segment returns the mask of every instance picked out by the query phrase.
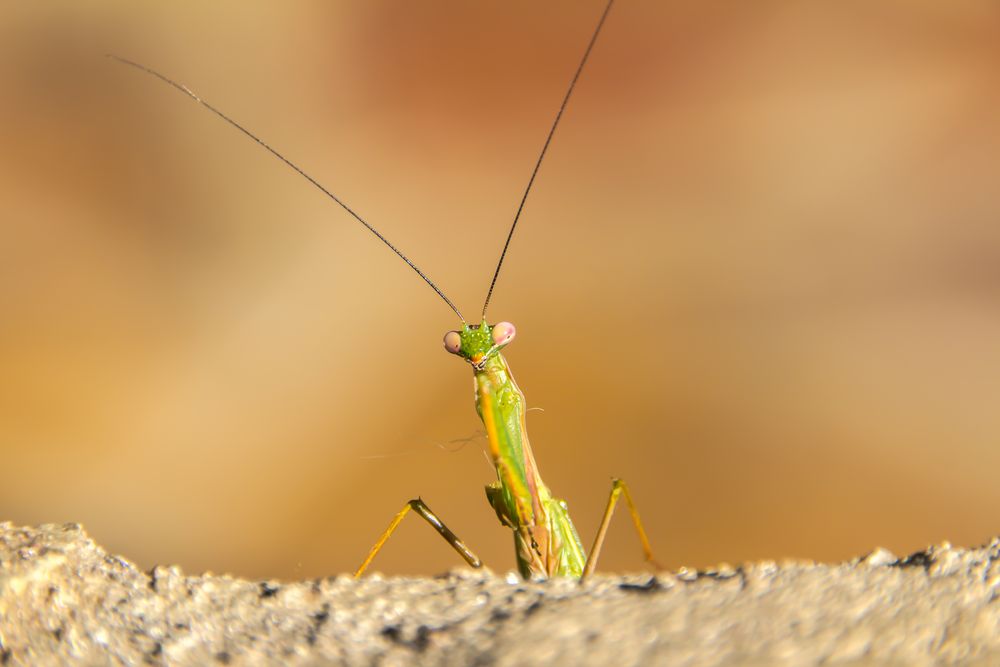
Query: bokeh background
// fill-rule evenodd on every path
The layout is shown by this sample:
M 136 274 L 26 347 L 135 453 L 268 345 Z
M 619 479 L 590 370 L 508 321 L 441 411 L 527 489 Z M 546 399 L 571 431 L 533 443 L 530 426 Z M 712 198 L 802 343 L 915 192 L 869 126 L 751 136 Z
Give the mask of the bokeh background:
M 345 214 L 246 139 L 162 83 L 100 57 L 110 51 L 168 72 L 252 128 L 348 201 L 413 258 L 474 319 L 531 165 L 603 3 L 593 2 L 365 2 L 268 4 L 4 3 L 0 22 L 0 519 L 23 523 L 79 521 L 103 544 L 147 567 L 161 562 L 259 577 L 307 577 L 351 570 L 404 501 L 420 494 L 498 571 L 513 567 L 511 540 L 486 503 L 482 487 L 493 478 L 473 404 L 469 368 L 443 351 L 439 340 L 456 318 L 412 272 Z M 945 539 L 972 546 L 1000 532 L 1000 6 L 992 0 L 698 3 L 619 0 L 537 180 L 491 307 L 491 318 L 513 320 L 520 334 L 507 356 L 532 408 L 528 428 L 544 478 L 568 503 L 588 545 L 615 475 L 630 482 L 662 564 L 671 568 L 768 558 L 845 559 L 882 545 L 902 554 Z M 375 565 L 386 573 L 436 573 L 461 563 L 425 525 L 405 523 Z M 603 570 L 639 570 L 644 564 L 627 520 L 620 516 L 609 536 Z

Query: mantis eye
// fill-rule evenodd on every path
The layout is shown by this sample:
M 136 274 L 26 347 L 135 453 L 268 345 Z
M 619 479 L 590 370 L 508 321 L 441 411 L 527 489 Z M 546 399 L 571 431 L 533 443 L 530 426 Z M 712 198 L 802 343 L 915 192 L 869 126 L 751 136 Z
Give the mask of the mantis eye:
M 516 334 L 516 330 L 513 324 L 509 322 L 500 322 L 492 327 L 491 333 L 494 344 L 498 346 L 502 346 L 512 341 Z
M 456 355 L 460 354 L 461 342 L 461 338 L 459 332 L 455 331 L 449 331 L 444 337 L 444 347 L 448 352 Z

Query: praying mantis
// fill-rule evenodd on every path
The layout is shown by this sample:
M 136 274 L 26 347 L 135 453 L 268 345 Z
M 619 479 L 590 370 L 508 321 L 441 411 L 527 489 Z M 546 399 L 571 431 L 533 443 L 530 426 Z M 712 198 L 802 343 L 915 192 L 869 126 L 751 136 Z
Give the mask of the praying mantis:
M 498 478 L 486 486 L 486 497 L 501 524 L 512 530 L 518 571 L 526 580 L 558 577 L 587 578 L 595 569 L 614 510 L 620 498 L 624 498 L 647 561 L 655 564 L 650 544 L 626 483 L 614 478 L 608 502 L 591 549 L 587 554 L 563 500 L 556 498 L 542 480 L 525 429 L 525 396 L 516 384 L 502 350 L 515 339 L 515 325 L 503 321 L 490 325 L 487 319 L 488 307 L 516 227 L 544 158 L 570 98 L 615 1 L 608 0 L 574 74 L 531 173 L 493 273 L 479 323 L 469 323 L 456 306 L 424 272 L 384 236 L 330 190 L 246 128 L 183 85 L 144 65 L 112 54 L 108 57 L 151 75 L 172 86 L 250 138 L 329 197 L 396 254 L 431 287 L 459 318 L 461 327 L 444 335 L 444 349 L 468 363 L 473 371 L 476 409 L 485 427 L 491 461 Z M 361 578 L 406 515 L 412 511 L 429 523 L 470 566 L 478 569 L 483 563 L 444 523 L 421 498 L 408 501 L 377 540 L 353 576 Z

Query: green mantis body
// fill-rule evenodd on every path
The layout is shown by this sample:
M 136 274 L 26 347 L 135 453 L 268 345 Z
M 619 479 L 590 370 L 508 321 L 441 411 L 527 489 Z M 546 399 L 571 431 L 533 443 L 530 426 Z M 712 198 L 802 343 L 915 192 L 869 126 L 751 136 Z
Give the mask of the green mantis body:
M 180 84 L 145 66 L 114 56 L 110 57 L 153 75 L 187 95 L 248 136 L 318 188 L 376 236 L 401 258 L 450 306 L 462 322 L 461 329 L 445 334 L 445 349 L 469 362 L 473 370 L 477 411 L 483 422 L 489 443 L 490 456 L 497 473 L 497 480 L 486 486 L 486 496 L 501 523 L 512 530 L 519 573 L 526 578 L 570 577 L 581 578 L 593 571 L 617 500 L 624 495 L 647 559 L 652 562 L 651 550 L 627 488 L 621 480 L 614 480 L 607 507 L 588 558 L 563 500 L 554 497 L 542 480 L 529 443 L 525 426 L 525 398 L 515 382 L 501 350 L 515 337 L 515 327 L 507 322 L 488 325 L 486 311 L 513 233 L 544 156 L 571 94 L 613 2 L 609 0 L 581 60 L 533 170 L 501 253 L 484 305 L 482 323 L 469 326 L 455 306 L 433 282 L 407 257 L 345 203 L 301 169 L 242 126 Z M 354 575 L 361 576 L 409 511 L 416 511 L 474 568 L 482 563 L 419 498 L 408 502 L 385 530 Z
M 624 496 L 647 559 L 652 563 L 652 551 L 627 487 L 621 480 L 615 479 L 603 519 L 588 558 L 564 501 L 554 497 L 541 478 L 529 443 L 525 425 L 525 400 L 501 351 L 515 337 L 515 327 L 507 321 L 490 326 L 485 319 L 478 325 L 464 324 L 461 330 L 447 332 L 443 341 L 446 350 L 466 360 L 473 368 L 477 411 L 483 422 L 489 443 L 491 459 L 497 471 L 497 481 L 486 486 L 486 496 L 501 523 L 513 531 L 518 571 L 528 580 L 555 577 L 581 578 L 593 572 L 616 502 L 620 495 Z M 437 517 L 420 499 L 412 499 L 395 517 L 354 575 L 361 576 L 409 511 L 414 510 L 434 527 L 471 566 L 479 567 L 482 563 Z
M 499 479 L 486 487 L 486 495 L 501 522 L 513 530 L 518 568 L 523 577 L 552 576 L 582 576 L 586 558 L 580 539 L 563 501 L 553 497 L 541 478 L 529 443 L 525 426 L 525 399 L 499 349 L 513 338 L 514 327 L 505 322 L 490 328 L 485 321 L 477 328 L 466 327 L 458 334 L 461 343 L 458 353 L 473 365 L 477 410 L 484 424 L 489 442 L 491 456 Z

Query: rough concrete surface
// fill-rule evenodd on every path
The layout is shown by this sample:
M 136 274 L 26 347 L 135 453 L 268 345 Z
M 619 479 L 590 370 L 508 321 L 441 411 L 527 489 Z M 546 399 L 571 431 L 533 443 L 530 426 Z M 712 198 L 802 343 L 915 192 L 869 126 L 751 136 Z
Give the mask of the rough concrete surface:
M 123 558 L 105 553 L 77 524 L 20 527 L 0 522 L 0 665 L 107 664 L 478 665 L 1000 665 L 1000 538 L 981 548 L 965 550 L 943 545 L 900 559 L 882 549 L 844 565 L 763 562 L 711 570 L 620 576 L 595 576 L 582 584 L 571 580 L 531 582 L 485 572 L 462 571 L 435 578 L 368 578 L 356 582 L 346 575 L 301 582 L 251 581 L 209 574 L 190 577 L 175 567 L 158 567 L 145 573 Z

